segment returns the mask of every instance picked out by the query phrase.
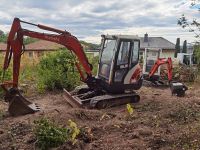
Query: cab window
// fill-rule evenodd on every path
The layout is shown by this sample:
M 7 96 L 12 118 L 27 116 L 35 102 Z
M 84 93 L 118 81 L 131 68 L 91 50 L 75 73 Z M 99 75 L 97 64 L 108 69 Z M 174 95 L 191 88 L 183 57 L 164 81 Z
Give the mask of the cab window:
M 117 61 L 117 65 L 127 64 L 128 62 L 129 54 L 130 44 L 131 46 L 130 42 L 124 41 L 122 41 L 120 45 L 120 48 Z
M 130 62 L 135 63 L 139 62 L 138 61 L 139 51 L 139 41 L 134 41 L 134 43 L 132 47 L 132 51 L 131 49 L 132 53 L 132 61 Z

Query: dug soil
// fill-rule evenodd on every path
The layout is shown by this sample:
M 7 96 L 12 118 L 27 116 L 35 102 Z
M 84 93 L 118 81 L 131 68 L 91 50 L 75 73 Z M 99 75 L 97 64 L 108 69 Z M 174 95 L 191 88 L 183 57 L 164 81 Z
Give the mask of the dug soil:
M 132 115 L 129 114 L 125 105 L 112 108 L 108 108 L 103 110 L 91 110 L 75 108 L 71 108 L 63 97 L 63 93 L 50 93 L 38 96 L 32 96 L 28 99 L 35 102 L 41 107 L 41 111 L 36 113 L 18 117 L 12 117 L 7 114 L 7 103 L 0 101 L 0 149 L 12 150 L 25 149 L 29 150 L 36 149 L 35 144 L 37 140 L 33 132 L 34 125 L 34 121 L 44 117 L 56 122 L 58 124 L 62 126 L 67 126 L 69 118 L 77 124 L 80 129 L 84 129 L 85 133 L 84 136 L 78 137 L 78 140 L 75 145 L 68 143 L 66 143 L 55 149 L 64 150 L 64 149 L 93 150 L 129 150 L 140 149 L 142 150 L 147 149 L 151 150 L 156 149 L 200 149 L 200 88 L 198 89 L 193 86 L 186 92 L 186 96 L 182 98 L 173 96 L 168 88 L 143 87 L 137 92 L 140 94 L 141 98 L 140 102 L 136 104 L 131 104 L 134 110 Z

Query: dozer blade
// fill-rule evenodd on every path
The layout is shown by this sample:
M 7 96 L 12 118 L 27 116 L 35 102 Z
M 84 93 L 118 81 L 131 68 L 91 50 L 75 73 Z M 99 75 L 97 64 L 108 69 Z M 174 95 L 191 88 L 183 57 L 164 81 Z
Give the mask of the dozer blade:
M 140 96 L 136 93 L 135 92 L 119 94 L 112 95 L 108 94 L 102 94 L 96 93 L 96 95 L 90 91 L 91 92 L 85 93 L 87 95 L 84 95 L 85 97 L 84 99 L 83 96 L 83 94 L 75 95 L 71 95 L 68 91 L 64 89 L 64 96 L 68 103 L 73 107 L 91 108 L 93 108 L 102 109 L 116 106 L 121 105 L 123 105 L 129 103 L 136 103 L 140 101 Z
M 71 107 L 76 107 L 74 108 L 78 107 L 82 107 L 83 105 L 83 104 L 79 98 L 75 96 L 72 96 L 71 93 L 69 93 L 65 88 L 64 91 L 64 96 L 65 100 L 69 103 Z
M 39 106 L 37 104 L 33 103 L 32 103 L 27 100 L 22 96 L 20 95 L 16 95 L 16 97 L 15 95 L 11 101 L 10 101 L 8 110 L 10 114 L 10 115 L 15 116 L 25 115 L 28 114 L 36 112 L 40 110 Z

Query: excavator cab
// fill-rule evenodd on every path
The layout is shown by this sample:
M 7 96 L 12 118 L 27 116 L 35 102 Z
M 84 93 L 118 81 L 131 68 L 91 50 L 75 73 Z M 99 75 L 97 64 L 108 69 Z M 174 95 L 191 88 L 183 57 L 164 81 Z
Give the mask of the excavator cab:
M 70 93 L 65 90 L 66 100 L 75 108 L 77 104 L 80 107 L 88 106 L 94 108 L 102 108 L 114 106 L 134 102 L 138 102 L 140 98 L 138 94 L 133 91 L 141 88 L 143 80 L 142 70 L 139 64 L 139 57 L 140 41 L 137 36 L 123 35 L 102 35 L 101 49 L 100 49 L 98 69 L 97 75 L 95 78 L 97 85 L 95 88 L 91 87 L 79 87 L 74 91 Z
M 134 90 L 138 90 L 142 85 L 142 71 L 138 63 L 139 59 L 140 40 L 137 36 L 123 35 L 102 35 L 102 39 L 100 55 L 97 77 L 101 80 L 101 86 L 111 93 L 122 93 L 126 90 L 130 89 Z

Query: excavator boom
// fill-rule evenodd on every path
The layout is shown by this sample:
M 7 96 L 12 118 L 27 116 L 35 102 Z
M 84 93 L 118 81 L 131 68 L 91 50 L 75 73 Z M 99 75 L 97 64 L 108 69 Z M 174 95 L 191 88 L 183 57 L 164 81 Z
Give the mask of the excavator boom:
M 63 45 L 75 55 L 77 59 L 76 61 L 76 65 L 77 69 L 80 73 L 81 79 L 84 82 L 89 86 L 91 86 L 95 83 L 95 79 L 92 75 L 92 66 L 88 61 L 88 60 L 80 43 L 77 38 L 69 33 L 69 32 L 57 29 L 43 25 L 30 23 L 25 21 L 20 20 L 19 18 L 15 18 L 11 27 L 11 29 L 8 36 L 7 43 L 6 55 L 5 56 L 3 68 L 3 77 L 1 85 L 5 92 L 5 100 L 9 102 L 9 109 L 8 109 L 11 115 L 21 115 L 25 114 L 32 113 L 39 110 L 39 108 L 36 104 L 32 104 L 21 95 L 18 89 L 19 72 L 20 70 L 21 55 L 22 55 L 24 50 L 23 37 L 26 36 L 53 42 Z M 9 81 L 4 81 L 4 76 L 5 72 L 8 68 L 11 60 L 12 57 L 13 59 L 13 80 Z M 54 33 L 51 34 L 47 33 L 41 33 L 25 29 L 22 28 L 21 23 L 23 23 L 35 26 L 46 31 L 50 31 Z
M 2 86 L 6 86 L 8 83 L 14 87 L 18 87 L 18 82 L 20 65 L 21 55 L 23 52 L 24 45 L 23 44 L 23 37 L 26 36 L 35 38 L 49 41 L 57 43 L 63 45 L 68 49 L 76 56 L 78 60 L 76 63 L 76 65 L 80 74 L 82 81 L 87 83 L 88 79 L 88 78 L 92 78 L 92 66 L 88 61 L 88 60 L 80 43 L 77 38 L 70 34 L 69 32 L 42 25 L 30 23 L 23 21 L 22 22 L 19 18 L 15 18 L 12 25 L 8 38 L 7 43 L 6 55 L 5 56 L 3 70 L 4 68 L 4 72 L 8 67 L 12 56 L 13 54 L 13 81 L 4 83 Z M 59 34 L 55 34 L 41 33 L 24 29 L 21 26 L 20 22 L 36 26 L 41 29 L 58 33 Z

